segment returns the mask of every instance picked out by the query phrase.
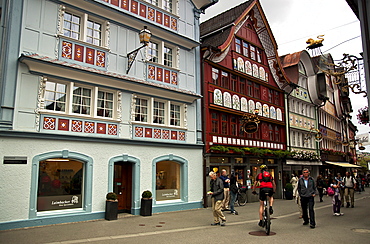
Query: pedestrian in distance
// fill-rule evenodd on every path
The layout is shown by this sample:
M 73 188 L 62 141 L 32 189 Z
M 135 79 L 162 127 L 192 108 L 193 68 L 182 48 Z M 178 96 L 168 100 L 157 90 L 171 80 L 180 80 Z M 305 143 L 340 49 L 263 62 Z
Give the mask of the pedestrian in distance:
M 222 211 L 229 211 L 230 193 L 229 194 L 230 181 L 229 177 L 228 177 L 226 169 L 222 169 L 220 179 L 222 180 L 224 188 L 224 199 L 222 203 L 222 208 L 221 206 Z
M 344 192 L 345 199 L 347 203 L 346 208 L 349 208 L 350 206 L 350 199 L 351 201 L 351 207 L 354 208 L 354 193 L 356 186 L 356 181 L 349 171 L 347 171 L 346 174 L 347 175 L 343 178 Z
M 293 189 L 296 188 L 296 187 L 298 183 L 298 178 L 293 172 L 291 180 L 290 179 L 290 183 L 292 184 Z M 294 190 L 293 192 L 293 198 L 295 195 Z
M 337 181 L 336 179 L 332 179 L 330 186 L 333 190 L 334 191 L 334 195 L 331 196 L 332 200 L 333 208 L 333 215 L 336 216 L 341 216 L 344 214 L 340 212 L 341 204 L 341 196 L 340 194 L 341 182 Z
M 335 177 L 335 180 L 339 183 L 340 187 L 339 186 L 340 191 L 341 203 L 341 207 L 344 207 L 344 191 L 343 178 L 340 173 L 337 173 L 337 177 Z
M 310 176 L 310 172 L 306 167 L 302 172 L 304 176 L 300 178 L 298 182 L 298 191 L 301 198 L 301 203 L 303 215 L 303 221 L 304 219 L 303 225 L 308 225 L 309 223 L 311 228 L 315 228 L 316 224 L 315 220 L 314 203 L 314 199 L 316 190 L 315 180 Z
M 236 215 L 238 215 L 238 213 L 234 208 L 236 198 L 238 191 L 238 185 L 236 176 L 234 171 L 231 172 L 230 181 L 230 208 L 231 214 Z
M 300 215 L 299 218 L 301 219 L 303 216 L 302 208 L 301 204 L 301 200 L 300 196 L 298 192 L 298 180 L 297 183 L 295 187 L 293 189 L 293 195 L 295 196 L 295 200 L 297 204 Z M 303 175 L 299 176 L 302 177 L 302 176 Z
M 316 186 L 317 184 L 317 189 L 319 194 L 320 202 L 323 202 L 323 197 L 324 185 L 324 181 L 322 177 L 322 175 L 320 175 L 317 177 Z
M 221 210 L 222 200 L 223 202 L 224 196 L 224 190 L 223 183 L 221 179 L 216 176 L 218 175 L 214 172 L 212 170 L 209 174 L 210 179 L 211 177 L 210 186 L 210 190 L 207 195 L 211 195 L 212 199 L 212 210 L 214 218 L 214 222 L 210 225 L 214 226 L 218 225 L 225 226 L 226 219 L 224 215 Z

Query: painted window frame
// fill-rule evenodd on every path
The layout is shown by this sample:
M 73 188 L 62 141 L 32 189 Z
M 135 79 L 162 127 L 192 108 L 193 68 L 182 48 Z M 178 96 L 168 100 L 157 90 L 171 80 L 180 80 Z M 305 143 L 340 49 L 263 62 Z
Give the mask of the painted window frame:
M 54 79 L 48 79 L 43 81 L 45 84 L 43 87 L 43 92 L 42 96 L 45 100 L 46 94 L 46 84 L 51 83 L 64 84 L 66 87 L 66 92 L 67 92 L 65 100 L 66 100 L 65 105 L 65 111 L 58 111 L 47 109 L 45 105 L 39 110 L 43 113 L 50 113 L 64 115 L 80 116 L 85 117 L 99 119 L 118 120 L 118 110 L 117 112 L 119 100 L 118 102 L 118 91 L 111 90 L 103 88 L 96 86 L 82 85 L 76 82 L 65 82 Z M 90 111 L 88 114 L 84 114 L 78 113 L 73 112 L 73 88 L 76 86 L 91 90 L 91 94 Z M 113 95 L 113 108 L 111 109 L 112 117 L 104 116 L 98 116 L 98 96 L 99 92 L 112 93 Z
M 88 213 L 92 213 L 92 203 L 93 169 L 93 160 L 91 157 L 84 154 L 68 151 L 70 150 L 65 150 L 61 151 L 54 151 L 41 154 L 37 155 L 32 159 L 31 182 L 30 198 L 29 209 L 29 219 L 40 218 L 44 217 L 48 218 L 51 216 L 65 215 L 67 213 L 71 216 L 75 214 Z M 53 158 L 60 158 L 67 159 L 69 158 L 83 162 L 84 171 L 83 184 L 83 205 L 82 209 L 75 209 L 57 210 L 41 212 L 37 212 L 37 195 L 39 172 L 39 162 Z
M 147 55 L 146 60 L 150 63 L 156 64 L 175 69 L 178 69 L 178 62 L 179 56 L 178 47 L 165 42 L 153 39 L 149 43 L 147 47 Z M 170 50 L 170 52 L 171 60 L 168 59 L 168 55 L 166 51 L 166 50 Z M 157 55 L 156 56 L 152 54 L 154 52 L 151 50 L 155 50 Z M 151 47 L 155 44 L 156 48 Z M 156 57 L 154 59 L 154 61 L 152 57 Z
M 108 21 L 97 18 L 95 16 L 89 15 L 86 13 L 81 12 L 74 9 L 65 7 L 63 6 L 64 8 L 61 16 L 60 27 L 59 35 L 66 39 L 74 41 L 78 41 L 86 44 L 87 45 L 102 48 L 108 48 L 108 35 L 107 30 L 109 23 Z M 79 38 L 75 38 L 64 35 L 65 15 L 67 13 L 75 15 L 73 16 L 78 16 L 81 20 L 80 26 L 81 28 L 79 32 Z M 88 21 L 89 21 L 100 24 L 101 26 L 101 31 L 100 29 L 101 36 L 100 40 L 101 40 L 99 45 L 87 41 L 87 35 Z
M 170 154 L 166 155 L 165 155 L 155 158 L 152 162 L 152 186 L 153 200 L 154 198 L 153 205 L 154 208 L 164 204 L 168 204 L 182 202 L 188 202 L 188 164 L 189 164 L 187 160 L 186 159 L 176 155 Z M 156 201 L 156 171 L 157 173 L 156 167 L 157 163 L 163 161 L 173 161 L 179 164 L 180 164 L 180 184 L 181 188 L 180 193 L 180 199 L 172 200 L 168 200 Z
M 165 100 L 157 98 L 144 96 L 134 95 L 133 99 L 133 107 L 131 120 L 133 123 L 150 125 L 155 126 L 162 126 L 174 128 L 185 128 L 185 122 L 186 114 L 185 104 L 180 103 L 168 100 Z M 137 108 L 136 101 L 141 100 L 147 100 L 147 120 L 145 121 L 136 120 L 136 116 L 138 115 L 136 111 L 136 106 Z M 180 117 L 179 119 L 180 125 L 173 125 L 171 121 L 171 105 L 180 106 L 180 111 L 179 113 Z M 163 108 L 164 114 L 159 116 L 164 119 L 163 123 L 155 122 L 155 103 L 162 103 L 164 104 Z

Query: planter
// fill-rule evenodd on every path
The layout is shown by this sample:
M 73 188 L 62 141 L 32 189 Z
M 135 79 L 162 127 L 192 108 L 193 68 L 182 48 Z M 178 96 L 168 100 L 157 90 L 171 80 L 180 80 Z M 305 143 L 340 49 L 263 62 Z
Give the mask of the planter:
M 140 215 L 143 216 L 151 216 L 152 214 L 152 198 L 147 199 L 143 198 L 142 197 L 141 202 Z
M 106 201 L 105 215 L 105 219 L 108 220 L 117 220 L 118 214 L 118 201 Z
M 285 191 L 285 199 L 288 200 L 292 200 L 293 198 L 293 192 L 289 191 Z

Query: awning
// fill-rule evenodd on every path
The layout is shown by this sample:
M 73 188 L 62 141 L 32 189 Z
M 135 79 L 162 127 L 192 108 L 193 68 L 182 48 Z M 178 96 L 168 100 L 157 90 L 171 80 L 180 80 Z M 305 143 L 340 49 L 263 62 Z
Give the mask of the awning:
M 304 161 L 298 160 L 300 161 L 296 160 L 286 160 L 286 164 L 289 165 L 322 165 L 322 162 L 320 161 Z
M 335 162 L 325 161 L 325 163 L 338 166 L 348 168 L 361 168 L 361 166 L 356 165 L 348 163 L 349 162 Z

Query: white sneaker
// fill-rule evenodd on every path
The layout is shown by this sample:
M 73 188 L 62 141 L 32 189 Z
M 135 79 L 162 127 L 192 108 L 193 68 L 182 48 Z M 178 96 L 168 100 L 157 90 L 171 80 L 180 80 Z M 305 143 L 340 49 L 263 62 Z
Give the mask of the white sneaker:
M 334 213 L 334 216 L 340 216 L 340 214 L 338 213 Z
M 345 213 L 340 213 L 340 216 L 343 216 L 344 214 Z

